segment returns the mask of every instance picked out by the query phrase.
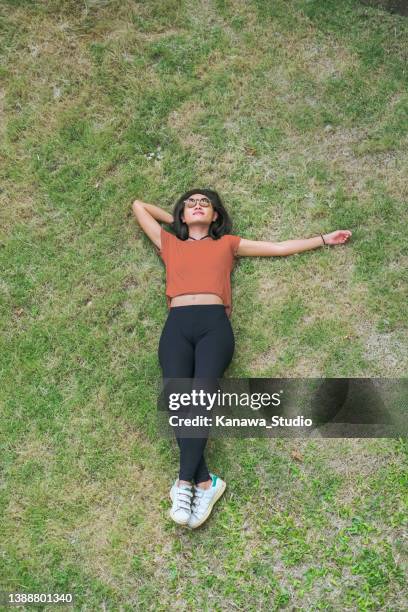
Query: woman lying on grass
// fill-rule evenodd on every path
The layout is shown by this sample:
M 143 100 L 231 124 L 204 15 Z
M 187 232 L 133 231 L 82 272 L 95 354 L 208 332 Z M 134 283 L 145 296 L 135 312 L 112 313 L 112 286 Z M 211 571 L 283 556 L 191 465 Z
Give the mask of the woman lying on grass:
M 221 377 L 232 360 L 235 344 L 234 335 L 230 320 L 232 305 L 230 277 L 236 256 L 286 256 L 328 245 L 343 245 L 351 235 L 350 230 L 339 230 L 309 238 L 276 242 L 249 240 L 231 233 L 232 226 L 230 218 L 217 192 L 209 189 L 193 189 L 182 195 L 177 202 L 172 215 L 154 205 L 134 200 L 133 211 L 140 226 L 156 247 L 166 267 L 166 296 L 169 312 L 159 341 L 158 356 L 164 380 L 184 378 L 193 379 L 193 389 L 200 379 L 215 380 Z M 205 522 L 227 485 L 224 480 L 208 470 L 204 456 L 208 433 L 207 428 L 205 436 L 197 438 L 176 437 L 180 452 L 180 467 L 178 476 L 170 490 L 172 505 L 169 516 L 180 525 L 196 528 Z M 160 222 L 169 224 L 175 233 L 170 233 L 161 227 Z

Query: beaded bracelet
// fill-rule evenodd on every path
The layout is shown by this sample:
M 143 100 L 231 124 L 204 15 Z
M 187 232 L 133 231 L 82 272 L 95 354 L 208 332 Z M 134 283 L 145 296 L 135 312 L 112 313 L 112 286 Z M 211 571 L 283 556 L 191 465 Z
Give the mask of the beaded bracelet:
M 327 244 L 324 239 L 322 234 L 319 235 L 322 237 L 323 243 L 325 246 Z

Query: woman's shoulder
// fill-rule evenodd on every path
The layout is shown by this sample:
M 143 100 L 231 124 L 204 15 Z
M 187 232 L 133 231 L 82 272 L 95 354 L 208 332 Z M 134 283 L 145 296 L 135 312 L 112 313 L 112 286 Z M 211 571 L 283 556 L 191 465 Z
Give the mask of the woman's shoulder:
M 169 235 L 174 236 L 175 234 L 171 231 L 166 230 L 162 225 L 161 228 L 161 232 L 162 232 Z
M 225 237 L 229 240 L 233 240 L 239 238 L 241 238 L 236 234 L 228 233 L 230 234 L 224 234 L 224 238 Z
M 166 230 L 162 225 L 161 228 L 161 238 L 167 241 L 174 240 L 179 240 L 177 236 L 174 233 L 174 232 Z
M 231 252 L 233 256 L 236 256 L 238 247 L 241 240 L 241 237 L 235 234 L 225 234 L 224 236 L 226 239 L 226 241 Z

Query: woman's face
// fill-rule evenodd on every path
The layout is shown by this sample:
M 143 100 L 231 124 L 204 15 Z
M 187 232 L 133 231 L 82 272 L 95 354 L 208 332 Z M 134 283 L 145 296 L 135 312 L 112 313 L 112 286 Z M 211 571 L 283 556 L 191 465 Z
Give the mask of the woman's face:
M 218 213 L 214 209 L 211 203 L 207 206 L 201 200 L 209 201 L 205 195 L 201 194 L 194 194 L 187 199 L 191 202 L 190 206 L 185 203 L 183 212 L 181 216 L 182 221 L 186 223 L 189 226 L 196 223 L 209 225 L 218 218 Z M 194 201 L 194 206 L 192 205 L 192 201 Z

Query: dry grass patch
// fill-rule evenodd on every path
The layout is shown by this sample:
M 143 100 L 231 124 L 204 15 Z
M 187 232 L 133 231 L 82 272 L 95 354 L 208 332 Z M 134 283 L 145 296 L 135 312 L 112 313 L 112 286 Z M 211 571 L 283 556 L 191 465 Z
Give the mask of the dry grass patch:
M 143 584 L 144 580 L 132 571 L 131 564 L 133 556 L 155 551 L 156 544 L 160 549 L 167 539 L 172 539 L 165 532 L 165 522 L 160 505 L 164 491 L 170 486 L 166 483 L 153 482 L 152 473 L 139 472 L 134 464 L 125 464 L 122 469 L 121 476 L 99 487 L 97 499 L 93 498 L 93 506 L 85 517 L 68 536 L 83 564 L 97 577 L 121 591 L 124 587 L 124 580 L 132 581 L 133 587 L 135 583 Z M 82 488 L 85 499 L 87 497 L 87 486 Z
M 0 86 L 0 136 L 3 136 L 5 131 L 6 120 L 5 107 L 5 100 L 6 92 L 4 88 Z
M 314 351 L 306 356 L 301 356 L 290 370 L 290 377 L 297 378 L 295 377 L 304 378 L 320 377 L 324 371 L 324 364 L 326 355 L 319 351 Z
M 143 585 L 146 579 L 132 569 L 132 560 L 135 555 L 153 557 L 166 547 L 170 547 L 175 535 L 167 533 L 168 521 L 164 514 L 163 499 L 167 500 L 170 483 L 153 448 L 135 430 L 122 430 L 120 436 L 115 438 L 115 448 L 122 458 L 120 469 L 112 478 L 90 480 L 89 476 L 84 478 L 79 463 L 73 477 L 60 481 L 58 496 L 53 501 L 50 508 L 50 517 L 47 521 L 47 538 L 66 541 L 73 558 L 81 560 L 81 565 L 105 583 L 120 591 Z M 52 505 L 68 502 L 71 509 L 76 503 L 82 508 L 87 507 L 87 511 L 77 516 L 68 513 L 70 529 L 58 518 L 52 518 Z M 129 458 L 135 445 L 144 457 L 149 457 L 149 468 L 142 462 Z M 75 429 L 75 419 L 71 418 L 71 424 Z M 165 509 L 171 507 L 169 501 Z M 153 571 L 155 563 L 148 571 Z
M 298 144 L 304 152 L 305 158 L 316 160 L 327 164 L 332 172 L 339 172 L 343 174 L 348 191 L 366 200 L 370 195 L 366 185 L 368 180 L 382 182 L 391 196 L 401 202 L 408 195 L 406 179 L 403 168 L 406 167 L 407 153 L 403 148 L 399 151 L 377 152 L 366 154 L 358 154 L 359 147 L 365 146 L 372 131 L 372 127 L 336 127 L 330 126 L 330 129 L 318 130 L 305 141 Z
M 382 333 L 376 331 L 374 325 L 370 324 L 366 321 L 360 321 L 357 326 L 356 331 L 357 336 L 363 344 L 365 357 L 370 363 L 371 376 L 376 376 L 381 377 L 386 373 L 387 377 L 406 377 L 406 366 L 408 362 L 408 330 L 398 330 Z
M 387 439 L 340 438 L 338 439 L 330 439 L 330 441 L 319 439 L 314 440 L 311 442 L 307 440 L 303 441 L 297 441 L 296 446 L 301 452 L 306 453 L 310 449 L 317 452 L 319 459 L 324 461 L 325 465 L 329 470 L 346 478 L 361 476 L 362 480 L 376 472 L 381 466 L 388 465 L 391 459 L 395 457 L 394 453 Z
M 266 316 L 271 306 L 275 308 L 278 302 L 284 306 L 297 292 L 307 310 L 300 320 L 300 332 L 319 321 L 338 321 L 347 326 L 346 335 L 351 342 L 358 339 L 357 329 L 360 321 L 366 316 L 365 301 L 368 295 L 368 286 L 352 281 L 353 265 L 353 254 L 350 248 L 339 247 L 336 251 L 331 253 L 333 259 L 323 269 L 312 253 L 302 255 L 304 265 L 296 269 L 287 267 L 285 271 L 273 269 L 269 271 L 267 266 L 260 272 L 257 295 L 258 312 Z M 273 335 L 271 348 L 251 361 L 251 371 L 255 373 L 268 367 L 287 347 L 284 329 L 279 336 Z M 297 363 L 295 369 L 291 369 L 290 376 L 320 376 L 326 353 L 331 347 L 327 347 L 326 352 L 319 349 L 318 354 L 304 355 Z M 300 228 L 292 238 L 299 238 L 307 233 Z
M 35 113 L 35 129 L 43 138 L 54 131 L 61 110 L 78 103 L 81 97 L 88 95 L 88 88 L 76 88 L 79 83 L 85 84 L 92 74 L 92 63 L 84 49 L 87 43 L 93 39 L 93 35 L 78 36 L 75 30 L 75 19 L 65 23 L 57 22 L 52 15 L 32 13 L 27 20 L 26 9 L 13 7 L 7 16 L 11 22 L 17 24 L 21 22 L 25 23 L 24 40 L 25 44 L 12 52 L 12 58 L 7 67 L 10 74 L 10 82 L 24 80 L 30 81 L 30 86 L 20 90 L 20 94 L 25 97 L 20 101 Z M 7 110 L 13 111 L 15 107 Z
M 207 148 L 207 138 L 194 130 L 194 124 L 201 116 L 205 115 L 205 109 L 201 103 L 194 100 L 188 100 L 176 109 L 170 112 L 167 122 L 168 127 L 174 132 L 179 141 L 181 146 L 190 150 L 195 155 L 195 159 L 199 158 L 203 155 Z
M 217 27 L 221 29 L 225 36 L 226 34 L 233 44 L 233 42 L 237 43 L 240 41 L 240 37 L 230 25 L 229 20 L 225 18 L 215 9 L 214 2 L 211 0 L 202 0 L 199 3 L 199 10 L 195 10 L 196 7 L 191 6 L 191 11 L 189 14 L 189 20 L 192 28 L 198 32 L 204 29 Z M 250 22 L 254 23 L 254 18 L 252 18 L 247 11 L 246 15 L 248 22 L 250 26 Z M 241 9 L 236 12 L 241 14 Z M 234 12 L 238 7 L 234 7 Z
M 343 44 L 337 44 L 335 40 L 328 40 L 317 43 L 316 38 L 316 32 L 314 29 L 309 39 L 303 39 L 293 38 L 291 48 L 296 49 L 298 64 L 304 70 L 309 73 L 318 84 L 324 83 L 328 78 L 335 77 L 339 77 L 353 66 L 357 68 L 359 60 L 357 56 L 349 51 Z
M 14 226 L 18 223 L 22 223 L 33 228 L 37 236 L 41 234 L 41 228 L 43 223 L 36 210 L 36 199 L 35 188 L 28 184 L 10 184 L 5 181 L 2 185 L 2 190 L 0 194 L 0 221 L 1 231 L 0 235 L 4 234 L 4 240 L 11 234 Z M 40 231 L 36 230 L 40 227 Z
M 131 64 L 135 58 L 143 55 L 143 33 L 139 34 L 131 20 L 135 7 L 131 2 L 117 4 L 115 12 L 111 6 L 95 5 L 91 11 L 93 22 L 90 29 L 87 4 L 56 19 L 53 13 L 32 11 L 28 17 L 25 8 L 15 7 L 4 9 L 8 20 L 14 24 L 24 23 L 24 45 L 12 51 L 7 68 L 10 74 L 10 81 L 30 80 L 30 87 L 24 87 L 24 108 L 28 106 L 35 115 L 35 125 L 33 120 L 33 129 L 42 142 L 57 129 L 61 114 L 72 108 L 83 105 L 91 109 L 98 128 L 112 122 L 110 105 L 107 100 L 108 90 L 95 79 L 97 69 L 90 52 L 90 45 L 97 43 L 111 47 L 104 58 L 104 73 L 113 86 L 119 74 L 132 84 L 132 88 L 142 94 L 147 86 L 159 89 L 161 81 L 153 68 L 144 67 L 142 72 L 136 73 Z M 10 117 L 15 108 L 9 108 Z
M 44 468 L 50 468 L 52 463 L 55 459 L 55 452 L 53 447 L 47 444 L 46 440 L 39 438 L 37 430 L 31 430 L 24 438 L 23 443 L 15 452 L 17 456 L 13 464 L 17 467 L 24 465 L 27 461 L 34 460 L 42 464 Z

